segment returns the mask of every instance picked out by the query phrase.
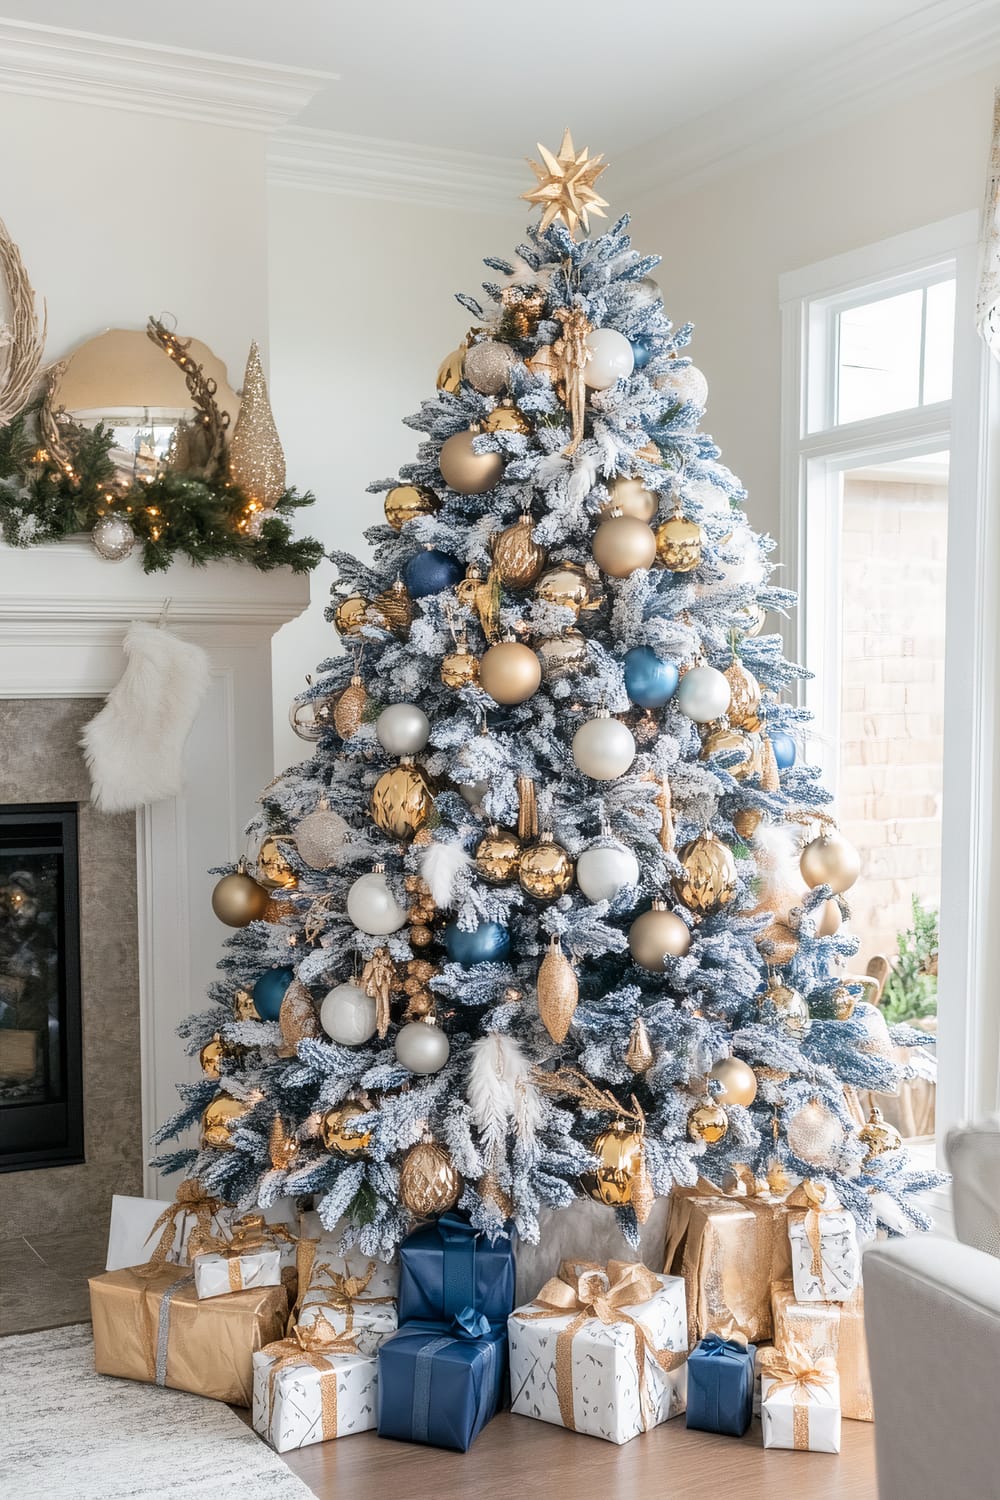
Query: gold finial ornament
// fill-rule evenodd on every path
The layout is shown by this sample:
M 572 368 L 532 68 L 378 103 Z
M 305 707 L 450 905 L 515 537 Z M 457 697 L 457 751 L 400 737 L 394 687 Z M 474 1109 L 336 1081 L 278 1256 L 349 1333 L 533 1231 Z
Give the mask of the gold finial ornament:
M 577 153 L 570 131 L 565 129 L 558 154 L 554 154 L 540 143 L 537 148 L 542 159 L 541 164 L 529 159 L 529 164 L 537 179 L 537 186 L 521 195 L 524 200 L 542 207 L 541 229 L 544 233 L 557 218 L 562 220 L 572 236 L 581 222 L 585 231 L 589 232 L 589 213 L 604 218 L 608 203 L 595 191 L 594 184 L 607 165 L 602 154 L 591 158 L 588 147 Z

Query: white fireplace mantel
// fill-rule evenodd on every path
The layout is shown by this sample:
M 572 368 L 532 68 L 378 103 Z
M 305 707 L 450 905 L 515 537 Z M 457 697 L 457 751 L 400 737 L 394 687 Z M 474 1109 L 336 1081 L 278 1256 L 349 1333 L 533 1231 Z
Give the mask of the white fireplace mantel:
M 144 575 L 139 553 L 117 564 L 102 560 L 85 538 L 23 550 L 0 544 L 0 698 L 104 697 L 125 668 L 121 642 L 131 620 L 162 621 L 172 632 L 205 648 L 211 663 L 210 686 L 187 744 L 183 794 L 142 808 L 137 815 L 137 880 L 143 1121 L 144 1139 L 176 1106 L 175 1082 L 200 1076 L 196 1061 L 185 1056 L 175 1032 L 178 1022 L 203 1000 L 228 932 L 211 913 L 209 868 L 236 858 L 243 848 L 242 829 L 260 792 L 273 776 L 271 636 L 309 605 L 309 580 L 284 569 L 262 574 L 242 563 L 212 563 L 200 568 L 180 560 L 165 573 Z M 146 1169 L 146 1191 L 160 1197 L 156 1172 Z

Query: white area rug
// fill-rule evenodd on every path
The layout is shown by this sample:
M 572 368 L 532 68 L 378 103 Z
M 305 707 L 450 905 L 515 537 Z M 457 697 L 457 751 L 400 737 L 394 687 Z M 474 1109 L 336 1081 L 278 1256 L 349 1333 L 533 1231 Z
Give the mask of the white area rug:
M 312 1500 L 312 1493 L 232 1410 L 218 1402 L 167 1389 L 98 1375 L 93 1370 L 92 1341 L 89 1324 L 0 1339 L 0 1486 L 6 1500 L 209 1500 Z

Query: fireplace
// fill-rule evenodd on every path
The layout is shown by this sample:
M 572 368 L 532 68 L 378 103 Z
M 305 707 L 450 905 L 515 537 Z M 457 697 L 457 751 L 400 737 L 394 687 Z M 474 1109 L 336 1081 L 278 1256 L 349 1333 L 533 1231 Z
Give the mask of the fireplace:
M 79 892 L 76 804 L 28 804 L 0 807 L 0 1172 L 75 1164 L 84 1161 Z

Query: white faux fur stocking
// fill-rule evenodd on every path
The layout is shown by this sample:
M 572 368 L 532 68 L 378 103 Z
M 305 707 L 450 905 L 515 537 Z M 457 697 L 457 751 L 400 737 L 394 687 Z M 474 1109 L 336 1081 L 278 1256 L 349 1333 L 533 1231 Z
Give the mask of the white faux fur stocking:
M 136 621 L 131 624 L 122 644 L 128 662 L 120 680 L 110 692 L 103 708 L 84 728 L 81 741 L 91 778 L 94 804 L 98 810 L 111 813 L 127 811 L 181 792 L 183 748 L 208 685 L 209 665 L 204 650 L 146 622 Z

